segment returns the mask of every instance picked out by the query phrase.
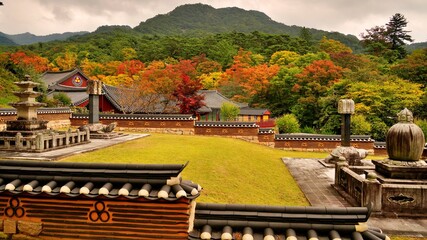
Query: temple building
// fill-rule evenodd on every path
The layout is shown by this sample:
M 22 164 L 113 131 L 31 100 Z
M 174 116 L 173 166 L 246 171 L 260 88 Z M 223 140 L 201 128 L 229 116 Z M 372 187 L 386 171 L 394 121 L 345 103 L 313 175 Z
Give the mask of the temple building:
M 127 89 L 123 89 L 113 86 L 104 84 L 102 88 L 102 94 L 99 100 L 99 111 L 106 113 L 149 113 L 153 114 L 166 113 L 176 114 L 179 110 L 176 106 L 175 102 L 168 102 L 161 96 L 154 96 L 138 97 L 133 90 Z M 58 72 L 45 72 L 42 76 L 42 80 L 45 82 L 48 89 L 48 96 L 52 98 L 55 93 L 61 92 L 70 97 L 73 106 L 82 107 L 87 107 L 89 102 L 89 96 L 86 92 L 86 90 L 89 79 L 80 69 L 73 69 L 73 70 Z M 229 99 L 215 90 L 200 90 L 199 94 L 205 96 L 203 102 L 205 105 L 198 110 L 196 114 L 199 121 L 221 121 L 220 110 L 223 103 L 230 103 L 240 108 L 240 112 L 236 121 L 251 122 L 255 122 L 260 123 L 269 121 L 271 113 L 266 109 L 252 108 L 243 103 L 238 103 Z M 157 104 L 146 104 L 157 100 Z

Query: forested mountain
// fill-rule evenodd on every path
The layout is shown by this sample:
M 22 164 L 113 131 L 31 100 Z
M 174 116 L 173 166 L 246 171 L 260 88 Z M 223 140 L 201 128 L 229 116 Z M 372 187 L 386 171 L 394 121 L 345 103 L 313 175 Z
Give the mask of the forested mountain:
M 235 7 L 216 9 L 208 5 L 200 4 L 186 4 L 178 7 L 172 11 L 166 14 L 158 15 L 141 23 L 134 28 L 134 33 L 138 32 L 143 34 L 163 36 L 174 36 L 199 37 L 208 34 L 228 33 L 233 32 L 245 33 L 258 32 L 270 34 L 285 34 L 294 37 L 301 36 L 304 32 L 309 33 L 312 40 L 319 40 L 324 36 L 342 42 L 357 52 L 361 49 L 358 38 L 352 35 L 347 35 L 336 32 L 329 32 L 310 28 L 310 29 L 298 26 L 289 26 L 275 21 L 262 12 L 256 11 L 249 11 Z M 8 35 L 0 32 L 0 45 L 8 46 L 33 44 L 39 42 L 45 42 L 57 40 L 64 40 L 74 36 L 82 35 L 88 32 L 68 32 L 60 34 L 52 34 L 44 36 L 37 36 L 33 34 L 27 33 L 12 35 Z M 119 29 L 126 30 L 129 34 L 132 27 L 126 26 L 102 26 L 92 33 L 115 31 Z
M 427 48 L 427 42 L 419 42 L 417 43 L 413 43 L 406 46 L 405 45 L 405 49 L 409 52 L 413 52 L 415 50 L 420 49 Z
M 1 45 L 8 46 L 16 46 L 17 44 L 8 37 L 9 36 L 5 34 L 0 32 L 0 47 Z
M 64 40 L 69 38 L 70 37 L 78 35 L 82 35 L 87 33 L 89 32 L 82 31 L 78 32 L 71 32 L 59 33 L 51 34 L 43 36 L 38 36 L 27 32 L 27 33 L 18 34 L 12 35 L 5 34 L 0 32 L 0 45 L 10 46 L 19 45 L 26 45 L 41 42 L 46 42 L 58 40 Z
M 250 10 L 249 11 L 235 7 L 216 9 L 208 5 L 200 4 L 187 4 L 178 7 L 166 14 L 158 15 L 141 23 L 133 29 L 145 34 L 162 35 L 172 35 L 201 36 L 207 34 L 234 32 L 250 33 L 256 31 L 271 34 L 284 34 L 296 37 L 301 35 L 302 30 L 307 29 L 299 26 L 289 26 L 275 21 L 262 12 Z M 360 49 L 358 37 L 351 35 L 346 35 L 336 32 L 329 32 L 310 28 L 308 29 L 314 40 L 319 40 L 324 36 L 341 42 L 349 46 L 354 50 Z

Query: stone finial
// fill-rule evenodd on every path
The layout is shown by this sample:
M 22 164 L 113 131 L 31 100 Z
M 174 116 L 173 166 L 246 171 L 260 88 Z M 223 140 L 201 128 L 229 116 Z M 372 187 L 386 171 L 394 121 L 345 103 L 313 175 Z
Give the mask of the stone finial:
M 402 123 L 413 123 L 413 115 L 411 111 L 406 108 L 404 109 L 400 112 L 397 114 L 398 118 L 398 121 Z
M 97 95 L 101 95 L 102 93 L 102 82 L 98 80 L 89 80 L 88 82 L 87 93 L 90 94 Z
M 354 114 L 355 106 L 354 101 L 351 99 L 340 99 L 338 103 L 338 113 L 343 114 Z

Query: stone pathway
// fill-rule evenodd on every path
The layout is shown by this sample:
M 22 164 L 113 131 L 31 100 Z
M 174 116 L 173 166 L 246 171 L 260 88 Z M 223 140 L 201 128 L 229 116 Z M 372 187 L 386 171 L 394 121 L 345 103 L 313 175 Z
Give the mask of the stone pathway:
M 307 159 L 283 158 L 282 160 L 286 165 L 308 200 L 312 206 L 323 206 L 346 207 L 352 206 L 330 185 L 334 183 L 334 169 L 325 167 L 319 163 L 318 159 Z M 387 235 L 403 235 L 421 237 L 427 237 L 427 219 L 392 218 L 370 217 L 368 221 L 369 225 L 375 227 L 382 229 Z
M 308 200 L 312 206 L 329 206 L 350 207 L 351 205 L 330 185 L 334 183 L 333 177 L 334 172 L 333 168 L 327 168 L 314 159 L 303 159 L 283 158 L 282 160 L 287 166 Z

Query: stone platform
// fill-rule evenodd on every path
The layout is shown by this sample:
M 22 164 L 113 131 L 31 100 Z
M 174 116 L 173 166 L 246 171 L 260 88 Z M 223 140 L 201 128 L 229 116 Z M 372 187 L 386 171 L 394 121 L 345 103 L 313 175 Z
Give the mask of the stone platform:
M 77 145 L 72 147 L 59 149 L 46 152 L 36 153 L 17 152 L 5 151 L 0 151 L 0 159 L 28 160 L 52 161 L 64 158 L 70 156 L 86 152 L 88 152 L 114 145 L 133 140 L 149 136 L 149 134 L 131 134 L 125 135 L 115 138 L 109 139 L 91 139 L 91 142 L 87 144 Z
M 319 163 L 319 159 L 307 159 L 283 158 L 282 160 L 286 165 L 308 200 L 312 206 L 329 206 L 344 207 L 351 206 L 332 186 L 334 183 L 334 168 L 328 168 Z M 389 218 L 371 216 L 367 224 L 378 227 L 384 231 L 387 235 L 402 235 L 420 237 L 427 237 L 427 218 Z

